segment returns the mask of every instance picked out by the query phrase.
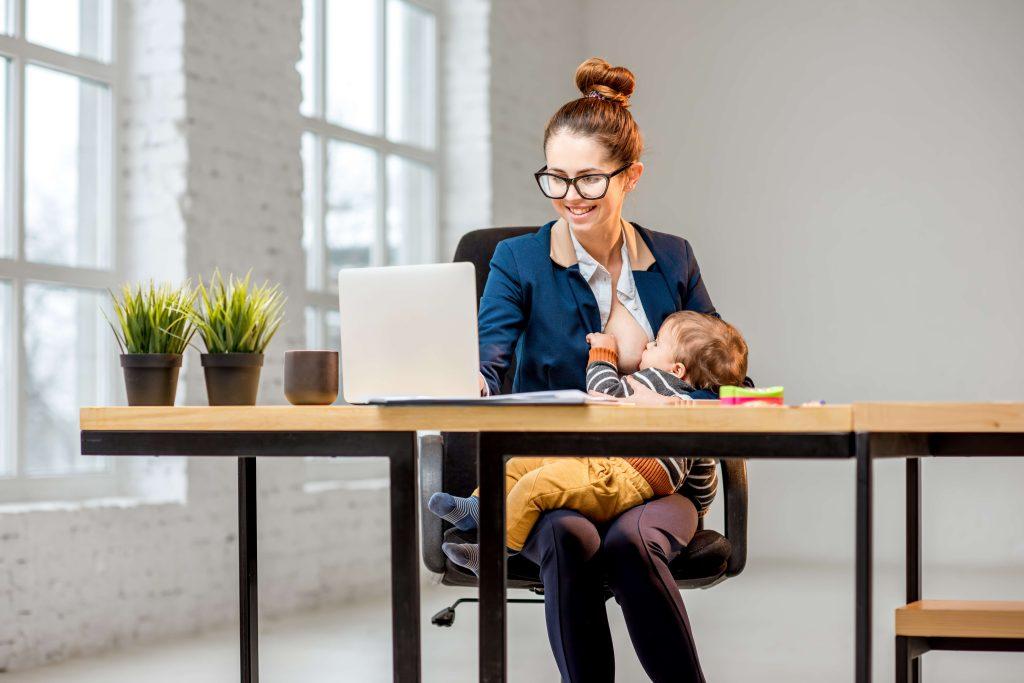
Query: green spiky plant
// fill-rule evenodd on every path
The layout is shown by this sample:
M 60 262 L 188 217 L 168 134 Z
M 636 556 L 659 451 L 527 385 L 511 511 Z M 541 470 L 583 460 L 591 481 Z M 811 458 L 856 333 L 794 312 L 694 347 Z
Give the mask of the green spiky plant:
M 176 288 L 167 283 L 157 285 L 150 281 L 148 286 L 123 284 L 120 290 L 120 295 L 110 292 L 117 325 L 107 319 L 123 354 L 182 354 L 196 331 L 192 310 L 196 295 L 189 281 Z
M 272 286 L 265 282 L 259 286 L 251 284 L 251 272 L 241 279 L 230 274 L 226 281 L 217 269 L 211 279 L 208 288 L 201 278 L 198 287 L 198 299 L 194 310 L 193 319 L 208 353 L 251 353 L 262 354 L 282 322 L 285 299 L 277 285 Z

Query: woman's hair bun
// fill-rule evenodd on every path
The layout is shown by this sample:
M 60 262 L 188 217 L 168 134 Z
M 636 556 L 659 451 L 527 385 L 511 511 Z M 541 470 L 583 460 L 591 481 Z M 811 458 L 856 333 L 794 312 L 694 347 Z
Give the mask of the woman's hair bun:
M 625 107 L 629 107 L 629 100 L 635 88 L 635 78 L 632 72 L 624 67 L 613 67 L 604 59 L 593 57 L 583 62 L 576 70 L 575 79 L 576 84 L 584 97 L 594 93 L 607 100 L 615 102 Z

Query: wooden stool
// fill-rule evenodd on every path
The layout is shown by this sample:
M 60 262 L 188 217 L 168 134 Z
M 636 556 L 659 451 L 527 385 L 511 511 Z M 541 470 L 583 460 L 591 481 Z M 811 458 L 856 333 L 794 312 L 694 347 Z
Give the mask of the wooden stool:
M 896 683 L 920 683 L 914 660 L 930 650 L 938 650 L 1024 652 L 1024 601 L 965 601 L 921 600 L 899 608 L 895 612 L 896 654 Z

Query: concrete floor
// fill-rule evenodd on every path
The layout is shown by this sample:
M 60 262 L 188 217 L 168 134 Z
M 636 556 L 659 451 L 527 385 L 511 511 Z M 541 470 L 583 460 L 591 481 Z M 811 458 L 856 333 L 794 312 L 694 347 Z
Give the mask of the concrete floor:
M 706 676 L 711 683 L 734 682 L 852 681 L 853 569 L 840 566 L 804 567 L 762 564 L 711 590 L 688 592 L 685 596 Z M 389 613 L 386 599 L 262 622 L 260 645 L 262 682 L 390 681 Z M 238 679 L 237 631 L 231 628 L 22 672 L 0 674 L 0 683 L 44 683 L 71 681 L 78 683 L 221 683 Z M 429 626 L 429 616 L 452 600 L 469 592 L 428 585 L 423 591 L 424 681 L 451 683 L 476 680 L 477 605 L 460 606 L 455 625 L 450 630 Z M 525 683 L 555 682 L 559 679 L 548 649 L 540 605 L 509 606 L 509 646 L 510 680 Z M 1024 679 L 1024 654 L 935 652 L 925 656 L 923 672 L 928 683 L 1021 683 Z M 1024 599 L 1024 569 L 976 572 L 928 569 L 926 587 L 929 598 Z M 901 577 L 895 568 L 876 571 L 875 606 L 875 681 L 893 681 L 892 608 L 901 602 Z M 617 681 L 647 681 L 630 647 L 620 612 L 612 601 L 608 604 L 616 647 Z

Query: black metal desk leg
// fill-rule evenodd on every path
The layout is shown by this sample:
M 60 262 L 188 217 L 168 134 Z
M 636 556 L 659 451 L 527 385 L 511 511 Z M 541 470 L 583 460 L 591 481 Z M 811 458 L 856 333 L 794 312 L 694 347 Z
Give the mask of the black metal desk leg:
M 491 446 L 492 441 L 487 433 L 481 433 L 478 461 L 478 478 L 481 499 L 479 536 L 481 560 L 479 585 L 480 603 L 479 642 L 479 680 L 484 683 L 504 683 L 506 676 L 507 653 L 506 648 L 506 579 L 504 455 Z
M 921 460 L 917 458 L 907 458 L 906 463 L 906 604 L 921 600 L 922 590 L 921 506 L 921 485 L 920 474 Z M 909 677 L 910 683 L 921 683 L 921 662 L 919 657 L 914 657 L 910 664 Z
M 240 667 L 242 683 L 259 683 L 258 654 L 257 515 L 256 457 L 239 457 L 238 462 L 238 513 L 240 604 Z
M 855 438 L 855 448 L 857 464 L 856 507 L 856 578 L 855 651 L 856 649 L 855 679 L 856 683 L 870 683 L 872 674 L 872 599 L 873 523 L 872 466 L 869 435 L 865 433 L 856 433 Z
M 418 683 L 421 678 L 421 653 L 419 571 L 417 532 L 416 450 L 416 433 L 410 433 L 401 447 L 390 455 L 390 515 L 393 663 L 393 680 L 402 683 Z

